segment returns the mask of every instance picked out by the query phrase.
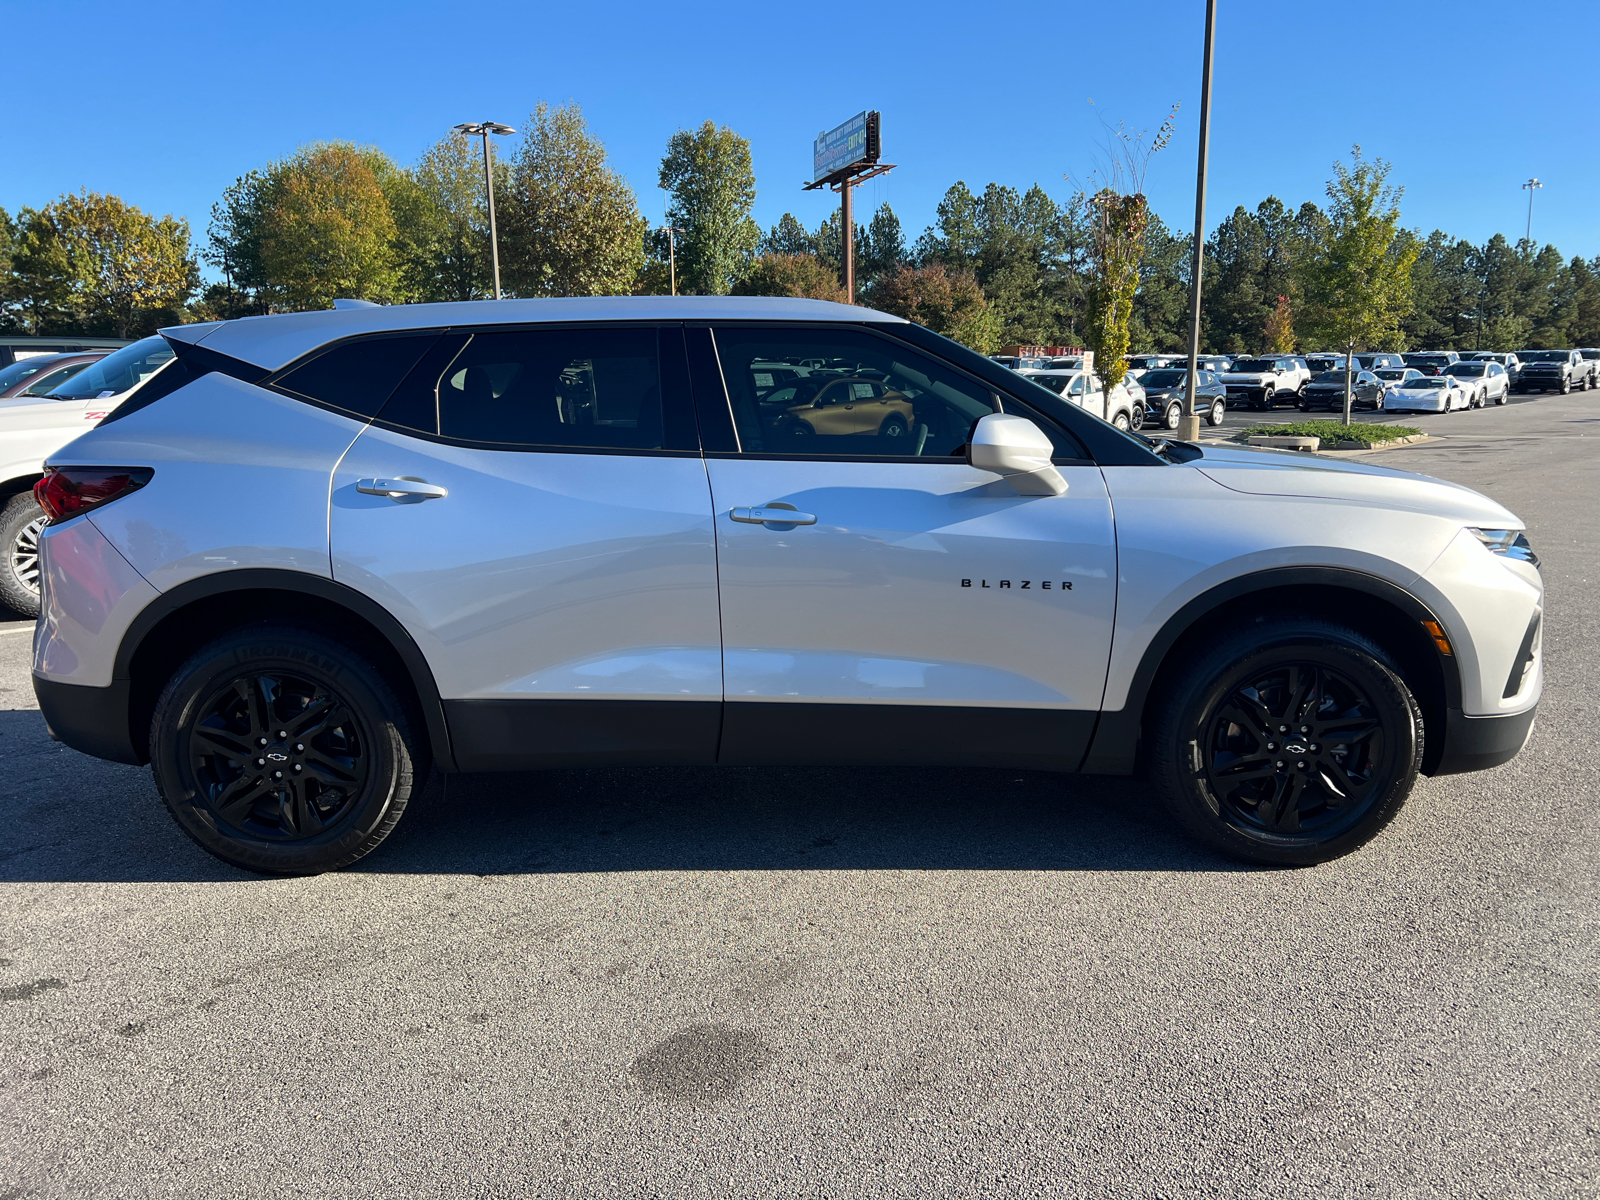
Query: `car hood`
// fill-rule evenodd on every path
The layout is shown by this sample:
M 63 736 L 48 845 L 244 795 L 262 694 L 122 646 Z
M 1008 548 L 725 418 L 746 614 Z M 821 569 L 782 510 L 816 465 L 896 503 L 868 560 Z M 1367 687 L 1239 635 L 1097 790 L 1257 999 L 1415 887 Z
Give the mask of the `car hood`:
M 1300 452 L 1203 445 L 1201 458 L 1190 464 L 1217 483 L 1233 491 L 1254 495 L 1316 498 L 1365 503 L 1446 517 L 1484 528 L 1523 528 L 1523 523 L 1500 504 L 1468 488 L 1436 478 L 1368 463 L 1333 459 Z

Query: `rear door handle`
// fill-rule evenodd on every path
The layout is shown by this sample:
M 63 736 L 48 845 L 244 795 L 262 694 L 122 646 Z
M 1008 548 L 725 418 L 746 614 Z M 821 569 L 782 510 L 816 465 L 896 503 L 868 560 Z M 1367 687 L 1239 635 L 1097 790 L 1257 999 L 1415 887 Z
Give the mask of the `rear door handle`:
M 356 484 L 357 491 L 364 494 L 383 496 L 396 500 L 421 500 L 446 497 L 448 493 L 446 488 L 412 477 L 368 478 L 358 480 Z
M 790 506 L 779 502 L 760 507 L 735 507 L 730 512 L 730 519 L 736 522 L 754 524 L 795 526 L 800 525 L 813 525 L 817 523 L 817 516 L 800 512 Z

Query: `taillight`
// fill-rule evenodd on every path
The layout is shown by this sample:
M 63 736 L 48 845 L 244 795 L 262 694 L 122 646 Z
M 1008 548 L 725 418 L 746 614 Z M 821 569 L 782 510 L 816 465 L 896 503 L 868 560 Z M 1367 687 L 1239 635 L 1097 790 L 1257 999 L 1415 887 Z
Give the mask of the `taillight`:
M 142 488 L 153 477 L 153 469 L 146 467 L 62 467 L 47 469 L 46 475 L 34 485 L 33 496 L 49 517 L 52 524 L 66 520 Z

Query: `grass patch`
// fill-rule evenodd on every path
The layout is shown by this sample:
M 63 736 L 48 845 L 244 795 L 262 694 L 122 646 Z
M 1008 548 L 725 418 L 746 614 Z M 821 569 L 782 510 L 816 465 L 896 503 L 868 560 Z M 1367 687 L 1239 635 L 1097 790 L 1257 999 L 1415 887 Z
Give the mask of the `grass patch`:
M 1335 447 L 1341 441 L 1356 441 L 1368 446 L 1420 434 L 1420 429 L 1400 425 L 1369 423 L 1353 423 L 1348 426 L 1337 420 L 1308 420 L 1284 424 L 1265 424 L 1248 428 L 1235 435 L 1234 440 L 1243 442 L 1253 436 L 1291 436 L 1319 438 L 1319 448 L 1328 449 Z

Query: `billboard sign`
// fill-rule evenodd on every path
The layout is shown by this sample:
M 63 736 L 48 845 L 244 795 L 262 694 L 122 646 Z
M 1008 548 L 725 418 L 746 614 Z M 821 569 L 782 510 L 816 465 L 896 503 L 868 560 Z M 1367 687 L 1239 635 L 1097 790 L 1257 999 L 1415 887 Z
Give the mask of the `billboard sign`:
M 819 182 L 849 167 L 866 162 L 875 162 L 879 156 L 878 112 L 861 112 L 834 129 L 818 135 L 814 142 L 814 166 L 813 183 Z

